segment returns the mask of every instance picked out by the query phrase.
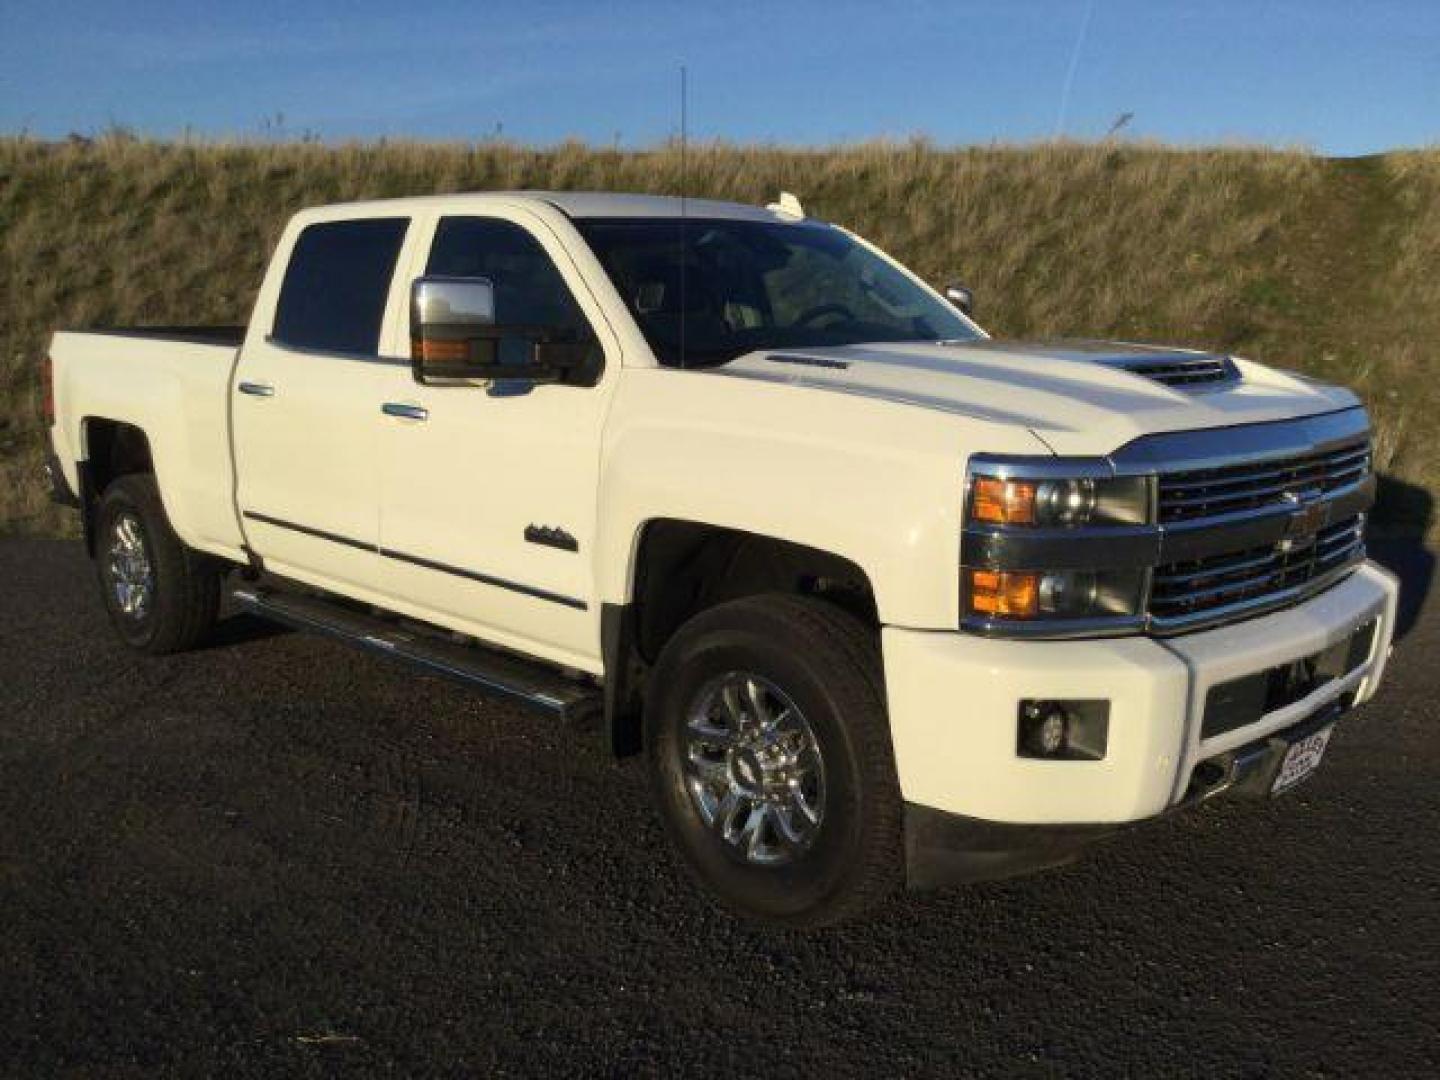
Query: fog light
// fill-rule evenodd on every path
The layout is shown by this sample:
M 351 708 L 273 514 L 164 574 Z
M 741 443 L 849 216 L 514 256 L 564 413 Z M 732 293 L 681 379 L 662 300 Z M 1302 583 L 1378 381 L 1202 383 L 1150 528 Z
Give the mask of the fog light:
M 1027 704 L 1025 711 L 1029 729 L 1027 743 L 1034 756 L 1053 757 L 1060 755 L 1066 746 L 1069 721 L 1064 709 L 1052 703 L 1032 702 Z
M 1017 752 L 1021 757 L 1060 760 L 1101 760 L 1107 755 L 1109 702 L 1105 700 L 1050 700 L 1028 699 L 1020 702 L 1017 730 Z

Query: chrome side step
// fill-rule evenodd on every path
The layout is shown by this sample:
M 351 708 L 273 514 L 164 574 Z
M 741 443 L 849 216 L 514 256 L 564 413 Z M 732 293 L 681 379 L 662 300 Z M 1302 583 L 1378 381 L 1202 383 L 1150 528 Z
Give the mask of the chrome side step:
M 486 693 L 511 700 L 566 721 L 600 711 L 603 703 L 599 688 L 572 680 L 543 664 L 482 647 L 457 644 L 405 629 L 381 618 L 357 612 L 344 605 L 318 598 L 248 586 L 232 589 L 232 597 L 241 608 L 263 618 L 308 631 L 318 631 L 364 649 L 416 666 L 424 671 L 449 677 Z

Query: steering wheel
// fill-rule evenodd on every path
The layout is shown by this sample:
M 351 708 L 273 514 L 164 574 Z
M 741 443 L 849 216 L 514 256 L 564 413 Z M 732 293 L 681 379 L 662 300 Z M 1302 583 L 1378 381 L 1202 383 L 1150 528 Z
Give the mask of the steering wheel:
M 832 302 L 817 305 L 805 310 L 796 317 L 794 324 L 798 326 L 806 326 L 828 315 L 838 316 L 847 321 L 855 321 L 854 313 L 845 305 L 841 303 Z

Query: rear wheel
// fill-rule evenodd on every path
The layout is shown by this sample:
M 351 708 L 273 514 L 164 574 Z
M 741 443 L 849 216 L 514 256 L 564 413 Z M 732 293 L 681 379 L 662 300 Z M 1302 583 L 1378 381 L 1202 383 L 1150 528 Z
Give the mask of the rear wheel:
M 694 875 L 727 906 L 743 915 L 796 927 L 818 927 L 859 915 L 887 897 L 903 880 L 902 809 L 884 705 L 878 649 L 872 632 L 842 610 L 812 599 L 779 595 L 739 600 L 705 611 L 681 628 L 666 647 L 652 676 L 653 696 L 645 717 L 651 776 L 670 834 Z
M 213 626 L 218 615 L 222 563 L 186 547 L 168 523 L 153 476 L 136 474 L 120 477 L 106 489 L 97 512 L 95 538 L 96 566 L 102 593 L 111 621 L 127 644 L 145 653 L 160 654 L 183 650 L 197 644 Z

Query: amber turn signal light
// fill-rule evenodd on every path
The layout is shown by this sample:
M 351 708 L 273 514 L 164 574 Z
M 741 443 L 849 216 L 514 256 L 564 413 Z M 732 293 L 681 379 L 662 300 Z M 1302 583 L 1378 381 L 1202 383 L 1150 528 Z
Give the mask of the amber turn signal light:
M 419 338 L 412 343 L 412 353 L 416 358 L 429 363 L 463 363 L 470 358 L 470 342 L 463 340 L 442 340 L 431 338 Z
M 1036 485 L 1033 481 L 1006 480 L 989 477 L 975 477 L 971 503 L 971 518 L 976 521 L 1001 525 L 1022 524 L 1026 525 L 1035 523 L 1035 507 Z
M 1039 598 L 1039 573 L 1027 571 L 1003 571 L 970 568 L 967 572 L 969 605 L 973 614 L 1013 618 L 1029 618 L 1037 615 Z

